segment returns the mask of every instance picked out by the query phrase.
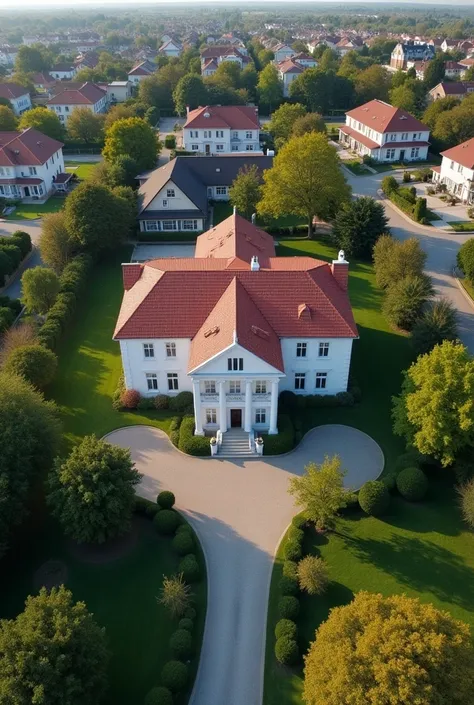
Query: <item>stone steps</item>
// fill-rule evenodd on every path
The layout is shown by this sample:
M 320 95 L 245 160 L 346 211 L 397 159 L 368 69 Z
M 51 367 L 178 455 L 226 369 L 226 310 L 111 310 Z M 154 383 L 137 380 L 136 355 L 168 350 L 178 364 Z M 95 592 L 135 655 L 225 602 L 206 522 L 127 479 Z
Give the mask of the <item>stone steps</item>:
M 240 429 L 231 429 L 223 434 L 221 446 L 216 457 L 224 458 L 239 457 L 255 457 L 256 454 L 249 449 L 249 434 Z

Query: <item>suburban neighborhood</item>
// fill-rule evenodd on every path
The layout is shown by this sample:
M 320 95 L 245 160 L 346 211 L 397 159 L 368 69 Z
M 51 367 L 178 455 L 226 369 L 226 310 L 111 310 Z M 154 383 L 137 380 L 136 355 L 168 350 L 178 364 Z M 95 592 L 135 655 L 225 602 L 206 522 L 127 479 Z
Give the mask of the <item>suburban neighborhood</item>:
M 93 6 L 78 0 L 69 6 L 0 7 L 0 703 L 8 705 L 434 705 L 474 705 L 474 12 L 470 5 L 310 3 L 154 3 Z

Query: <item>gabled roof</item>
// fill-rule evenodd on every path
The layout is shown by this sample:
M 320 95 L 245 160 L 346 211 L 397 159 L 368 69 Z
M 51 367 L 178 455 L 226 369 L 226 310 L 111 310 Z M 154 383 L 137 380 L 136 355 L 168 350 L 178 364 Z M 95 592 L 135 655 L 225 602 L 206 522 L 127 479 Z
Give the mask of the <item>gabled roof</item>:
M 155 197 L 168 182 L 172 181 L 203 213 L 207 213 L 207 195 L 206 190 L 190 169 L 187 169 L 181 160 L 176 158 L 154 171 L 153 171 L 149 178 L 139 187 L 139 214 L 148 207 Z
M 463 95 L 474 90 L 474 82 L 450 81 L 445 82 L 441 82 L 431 89 L 429 93 L 435 95 L 439 92 L 443 92 L 445 96 L 454 96 Z
M 415 131 L 429 131 L 429 127 L 425 125 L 406 111 L 393 106 L 380 100 L 375 99 L 349 111 L 345 114 L 380 133 L 392 132 Z
M 16 99 L 29 93 L 28 89 L 21 85 L 13 83 L 0 83 L 0 97 L 9 100 Z
M 445 158 L 453 161 L 469 169 L 474 169 L 474 138 L 472 138 L 454 147 L 442 152 L 441 155 Z
M 64 147 L 62 143 L 45 135 L 34 128 L 29 128 L 22 132 L 0 132 L 0 166 L 38 166 L 42 165 L 61 148 Z
M 51 67 L 50 71 L 57 72 L 72 72 L 76 69 L 75 68 L 73 64 L 68 64 L 65 63 L 61 64 L 57 64 Z
M 95 104 L 103 98 L 107 94 L 104 90 L 96 84 L 89 82 L 85 82 L 79 89 L 66 89 L 53 96 L 47 103 L 47 105 L 74 105 Z
M 205 128 L 250 129 L 259 129 L 258 108 L 246 106 L 206 106 L 189 111 L 184 128 Z
M 215 227 L 197 238 L 195 254 L 195 258 L 231 258 L 235 257 L 248 263 L 254 255 L 258 256 L 261 266 L 269 257 L 276 257 L 273 237 L 238 214 L 234 213 Z
M 151 75 L 154 71 L 156 67 L 153 67 L 147 59 L 134 67 L 129 71 L 128 75 L 140 75 L 147 76 Z
M 294 61 L 293 58 L 285 60 L 278 64 L 278 71 L 283 74 L 293 73 L 298 74 L 303 73 L 304 67 L 300 64 Z

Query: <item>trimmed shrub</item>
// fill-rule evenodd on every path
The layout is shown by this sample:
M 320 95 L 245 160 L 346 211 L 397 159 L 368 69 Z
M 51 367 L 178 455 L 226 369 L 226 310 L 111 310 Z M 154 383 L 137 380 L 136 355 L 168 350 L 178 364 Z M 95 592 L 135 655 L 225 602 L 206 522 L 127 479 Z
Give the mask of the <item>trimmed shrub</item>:
M 127 409 L 132 410 L 136 409 L 141 397 L 140 393 L 137 390 L 129 389 L 124 391 L 121 395 L 120 401 L 123 408 Z
M 174 658 L 181 659 L 187 660 L 190 656 L 192 651 L 192 637 L 190 631 L 183 629 L 177 629 L 172 635 L 169 642 L 170 649 Z
M 83 291 L 86 285 L 93 266 L 93 260 L 91 256 L 85 253 L 75 257 L 65 266 L 59 279 L 60 285 L 60 293 L 64 293 L 69 292 L 78 295 Z
M 178 660 L 172 660 L 167 662 L 163 668 L 161 674 L 161 679 L 165 687 L 166 687 L 173 693 L 181 692 L 186 687 L 188 680 L 188 667 L 182 662 Z
M 172 542 L 173 548 L 179 556 L 184 556 L 191 553 L 194 548 L 194 543 L 192 535 L 190 532 L 182 532 L 176 534 Z
M 135 501 L 134 512 L 143 516 L 152 518 L 156 515 L 160 508 L 153 502 L 142 497 L 136 496 Z
M 474 283 L 474 238 L 471 238 L 462 244 L 457 254 L 457 263 L 459 267 L 470 281 Z
M 26 232 L 19 230 L 14 231 L 9 239 L 11 243 L 20 249 L 23 259 L 32 249 L 32 245 L 31 236 Z
M 300 528 L 296 527 L 292 524 L 289 528 L 287 534 L 287 539 L 290 541 L 295 541 L 301 544 L 304 538 L 304 531 Z
M 293 392 L 289 390 L 284 390 L 279 395 L 279 408 L 288 411 L 292 411 L 296 406 L 298 396 Z
M 299 659 L 299 653 L 298 646 L 295 640 L 290 639 L 287 637 L 281 637 L 276 641 L 275 648 L 275 656 L 280 663 L 286 665 L 294 665 Z
M 297 581 L 292 578 L 283 575 L 279 582 L 279 591 L 282 596 L 296 596 L 299 591 L 299 587 Z
M 300 589 L 305 591 L 311 595 L 319 595 L 324 593 L 327 587 L 329 580 L 327 565 L 322 559 L 312 555 L 306 555 L 298 564 L 298 579 Z
M 137 405 L 137 409 L 139 410 L 143 410 L 145 411 L 154 409 L 154 399 L 149 397 L 141 397 Z
M 278 605 L 278 611 L 281 619 L 286 619 L 295 620 L 298 616 L 300 608 L 300 604 L 298 599 L 294 596 L 284 596 L 280 598 Z
M 163 491 L 158 494 L 157 499 L 157 503 L 161 509 L 172 509 L 175 503 L 175 494 L 170 491 Z
M 421 469 L 414 467 L 404 468 L 398 475 L 396 483 L 398 491 L 404 498 L 410 501 L 418 501 L 424 498 L 428 488 L 428 482 L 426 476 Z
M 402 177 L 403 183 L 410 183 L 411 181 L 411 175 L 409 171 L 404 171 Z
M 51 350 L 55 349 L 60 339 L 62 332 L 60 324 L 56 321 L 47 319 L 45 323 L 41 327 L 38 332 L 38 341 L 47 348 Z
M 296 561 L 300 560 L 302 556 L 302 551 L 301 542 L 294 540 L 287 540 L 286 544 L 285 544 L 283 553 L 284 553 L 285 560 Z
M 297 581 L 298 578 L 297 573 L 297 562 L 289 560 L 285 560 L 283 564 L 283 576 L 291 578 L 293 580 Z
M 116 389 L 113 393 L 112 400 L 112 405 L 113 409 L 118 411 L 122 410 L 121 397 L 122 393 L 125 391 L 125 385 L 123 371 L 118 380 Z
M 194 620 L 195 619 L 197 614 L 196 609 L 192 607 L 188 607 L 185 612 L 184 614 L 185 618 L 192 620 Z
M 299 529 L 304 530 L 306 527 L 308 522 L 304 514 L 299 514 L 295 516 L 294 516 L 292 520 L 292 526 L 293 526 Z
M 187 533 L 192 535 L 193 537 L 193 532 L 189 524 L 185 523 L 181 523 L 178 527 L 176 531 L 176 534 Z
M 383 189 L 384 194 L 388 195 L 395 191 L 399 190 L 399 185 L 395 177 L 391 176 L 385 176 L 382 180 L 381 185 L 382 191 Z
M 7 330 L 11 326 L 15 319 L 15 316 L 11 308 L 7 307 L 0 307 L 0 334 Z
M 360 507 L 366 514 L 374 516 L 379 516 L 386 512 L 390 503 L 390 496 L 386 484 L 382 481 L 367 481 L 362 487 L 359 492 L 358 498 Z
M 280 619 L 276 624 L 274 633 L 277 640 L 283 637 L 286 637 L 290 639 L 296 640 L 298 635 L 298 630 L 297 626 L 295 622 L 289 619 Z
M 188 408 L 193 406 L 193 392 L 184 391 L 179 393 L 175 396 L 169 398 L 169 408 L 173 411 L 179 411 L 183 412 Z
M 295 434 L 293 424 L 290 417 L 284 413 L 278 416 L 278 429 L 279 433 L 276 435 L 263 435 L 264 443 L 264 454 L 269 455 L 280 454 L 288 452 L 293 449 Z
M 392 472 L 382 478 L 382 481 L 385 485 L 387 489 L 390 493 L 394 492 L 396 488 L 396 481 L 398 473 L 396 472 Z
M 180 561 L 179 566 L 179 572 L 183 574 L 183 577 L 186 582 L 189 583 L 197 582 L 200 577 L 200 570 L 199 565 L 196 558 L 194 554 L 188 554 Z
M 165 148 L 170 149 L 176 149 L 176 138 L 174 134 L 169 134 L 165 136 L 165 140 L 164 142 Z
M 172 535 L 175 531 L 179 523 L 179 517 L 177 513 L 173 510 L 167 510 L 163 509 L 156 514 L 154 518 L 154 523 L 156 528 L 160 534 L 165 535 Z
M 165 687 L 159 686 L 151 689 L 146 696 L 144 701 L 144 705 L 173 705 L 173 697 L 171 691 Z
M 427 214 L 427 203 L 426 198 L 420 197 L 416 199 L 414 210 L 413 213 L 414 217 L 417 222 L 421 223 L 425 222 Z
M 176 448 L 179 444 L 179 434 L 182 418 L 178 416 L 172 418 L 170 423 L 169 432 L 169 436 L 171 441 Z
M 194 624 L 192 619 L 185 617 L 179 621 L 178 626 L 180 630 L 186 630 L 190 632 L 192 632 Z
M 399 456 L 395 464 L 395 471 L 397 475 L 402 470 L 408 467 L 413 467 L 418 466 L 421 461 L 422 456 L 417 449 L 414 448 L 409 450 L 405 453 Z
M 179 431 L 179 439 L 178 446 L 181 451 L 188 454 L 198 456 L 206 456 L 210 455 L 210 444 L 208 438 L 194 435 L 195 425 L 194 416 L 184 416 Z M 170 401 L 170 408 L 171 406 L 171 399 Z
M 460 501 L 460 505 L 463 518 L 470 528 L 474 528 L 474 480 L 471 479 L 460 487 L 458 490 Z
M 154 405 L 157 410 L 167 410 L 169 407 L 169 403 L 170 397 L 167 395 L 163 394 L 159 394 L 154 397 Z

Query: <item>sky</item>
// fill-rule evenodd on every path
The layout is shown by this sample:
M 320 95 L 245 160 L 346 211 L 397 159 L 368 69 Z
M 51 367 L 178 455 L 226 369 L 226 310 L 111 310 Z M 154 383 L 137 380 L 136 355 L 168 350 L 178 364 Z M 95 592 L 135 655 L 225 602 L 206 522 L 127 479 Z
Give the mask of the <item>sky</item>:
M 67 7 L 71 8 L 76 7 L 103 7 L 109 5 L 117 5 L 150 4 L 159 5 L 163 4 L 170 5 L 170 0 L 119 0 L 68 0 Z M 52 6 L 59 6 L 63 9 L 67 9 L 64 0 L 0 0 L 0 9 L 11 8 L 18 10 L 32 8 L 41 8 L 45 9 Z M 275 5 L 275 0 L 237 0 L 215 0 L 221 7 L 226 4 L 233 5 L 238 5 L 250 3 L 257 4 L 266 3 Z M 394 4 L 398 4 L 449 5 L 450 3 L 446 0 L 415 0 L 395 0 Z M 371 5 L 371 0 L 337 0 L 322 0 L 323 4 L 330 3 L 334 3 L 339 5 L 349 3 L 356 3 L 360 5 Z M 183 4 L 194 4 L 199 5 L 203 0 L 171 0 L 172 3 Z M 456 0 L 456 5 L 468 6 L 473 4 L 473 0 Z M 313 9 L 317 9 L 317 1 L 313 0 L 297 0 L 297 3 L 305 2 L 312 3 Z M 204 0 L 206 5 L 210 0 Z

